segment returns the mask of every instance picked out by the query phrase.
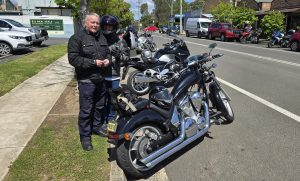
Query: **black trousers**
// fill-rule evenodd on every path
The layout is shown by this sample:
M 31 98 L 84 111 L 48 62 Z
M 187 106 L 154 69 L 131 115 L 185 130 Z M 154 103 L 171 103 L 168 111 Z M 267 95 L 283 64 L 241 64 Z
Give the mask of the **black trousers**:
M 92 131 L 96 129 L 102 125 L 105 119 L 107 111 L 105 107 L 106 95 L 107 97 L 106 88 L 106 83 L 103 79 L 103 81 L 91 82 L 78 82 L 79 95 L 79 99 L 80 109 L 78 119 L 78 125 L 80 137 L 81 140 L 86 139 L 90 139 L 92 132 Z

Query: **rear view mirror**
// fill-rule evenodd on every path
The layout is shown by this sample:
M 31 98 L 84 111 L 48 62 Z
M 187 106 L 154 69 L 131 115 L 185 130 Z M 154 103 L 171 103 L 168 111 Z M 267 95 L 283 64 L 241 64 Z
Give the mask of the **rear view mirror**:
M 212 49 L 216 47 L 217 45 L 217 43 L 213 43 L 209 45 L 209 48 Z

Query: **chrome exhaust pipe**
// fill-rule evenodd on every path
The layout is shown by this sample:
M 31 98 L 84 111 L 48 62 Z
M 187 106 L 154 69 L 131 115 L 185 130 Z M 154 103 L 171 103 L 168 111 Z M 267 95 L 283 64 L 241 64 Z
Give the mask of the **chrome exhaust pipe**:
M 187 146 L 189 144 L 205 134 L 208 130 L 210 125 L 209 113 L 208 109 L 208 105 L 205 103 L 204 102 L 205 112 L 205 119 L 206 121 L 205 128 L 203 129 L 193 136 L 184 141 L 178 145 L 171 149 L 165 153 L 160 154 L 160 156 L 156 158 L 155 158 L 149 162 L 146 163 L 146 166 L 149 167 L 153 167 L 165 159 L 172 155 L 176 152 Z M 164 146 L 162 149 L 156 151 L 155 153 L 157 152 L 161 152 L 159 151 L 165 148 Z M 145 159 L 149 160 L 148 158 L 149 156 L 143 159 L 144 161 Z M 144 163 L 146 162 L 141 161 Z M 150 157 L 152 155 L 151 153 Z
M 135 82 L 138 83 L 147 83 L 154 82 L 158 82 L 158 80 L 154 78 L 141 76 L 137 76 L 136 78 L 135 76 Z
M 185 137 L 185 127 L 184 120 L 182 117 L 181 122 L 181 132 L 178 138 L 168 144 L 160 149 L 152 153 L 148 156 L 147 157 L 142 159 L 143 160 L 139 160 L 143 163 L 146 164 L 147 168 L 148 161 L 149 162 L 153 160 L 163 154 L 176 146 L 182 142 L 183 142 L 183 141 Z

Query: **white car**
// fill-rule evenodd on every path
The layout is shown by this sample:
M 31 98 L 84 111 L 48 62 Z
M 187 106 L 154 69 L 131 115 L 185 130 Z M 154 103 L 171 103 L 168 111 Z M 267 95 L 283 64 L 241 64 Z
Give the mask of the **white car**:
M 33 37 L 33 44 L 36 45 L 41 45 L 43 41 L 47 40 L 48 38 L 48 33 L 46 30 L 36 27 L 27 27 L 20 23 L 14 20 L 10 19 L 0 19 L 0 28 L 4 30 L 11 31 L 11 30 L 16 31 L 20 31 L 30 33 Z M 46 35 L 43 34 L 46 33 Z
M 0 56 L 11 54 L 13 51 L 22 49 L 26 48 L 31 45 L 32 45 L 33 42 L 32 39 L 33 38 L 31 34 L 25 32 L 15 31 L 8 31 L 2 30 L 0 27 Z

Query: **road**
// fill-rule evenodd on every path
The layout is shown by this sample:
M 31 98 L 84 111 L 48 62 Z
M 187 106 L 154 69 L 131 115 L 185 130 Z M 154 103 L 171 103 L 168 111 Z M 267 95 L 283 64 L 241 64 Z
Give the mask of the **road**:
M 213 125 L 209 131 L 209 133 L 203 140 L 199 140 L 171 158 L 164 162 L 164 169 L 170 181 L 179 181 L 186 180 L 190 181 L 243 180 L 262 180 L 267 181 L 288 180 L 292 181 L 299 180 L 300 176 L 300 62 L 300 53 L 288 51 L 288 49 L 269 49 L 259 45 L 242 45 L 238 43 L 214 41 L 195 38 L 189 38 L 183 37 L 189 47 L 191 54 L 197 54 L 208 52 L 208 45 L 214 42 L 218 43 L 218 47 L 212 53 L 222 53 L 226 55 L 213 61 L 219 65 L 215 70 L 216 75 L 220 78 L 224 88 L 232 99 L 231 103 L 235 113 L 235 121 L 229 125 Z M 154 40 L 161 47 L 162 43 L 170 42 L 171 37 L 159 34 L 153 34 Z

